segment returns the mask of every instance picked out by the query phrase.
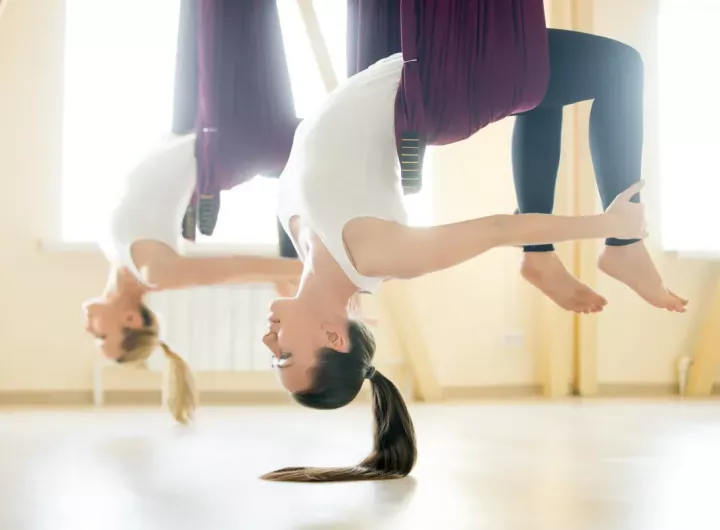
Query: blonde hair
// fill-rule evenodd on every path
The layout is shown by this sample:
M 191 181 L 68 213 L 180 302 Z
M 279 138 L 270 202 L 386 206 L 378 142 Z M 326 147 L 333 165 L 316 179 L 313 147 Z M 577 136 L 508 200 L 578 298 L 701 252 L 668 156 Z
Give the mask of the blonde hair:
M 125 354 L 117 361 L 123 363 L 138 363 L 145 362 L 158 348 L 162 350 L 169 364 L 168 373 L 169 379 L 168 383 L 167 406 L 173 416 L 179 423 L 186 424 L 191 420 L 197 405 L 197 396 L 193 376 L 187 363 L 164 342 L 159 339 L 157 317 L 143 304 L 140 309 L 143 320 L 143 328 L 125 328 L 121 347 Z

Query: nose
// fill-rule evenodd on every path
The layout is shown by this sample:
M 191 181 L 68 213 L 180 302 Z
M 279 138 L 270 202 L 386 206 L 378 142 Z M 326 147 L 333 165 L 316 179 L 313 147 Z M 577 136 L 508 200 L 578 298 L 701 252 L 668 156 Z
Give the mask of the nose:
M 279 358 L 280 354 L 279 350 L 277 347 L 277 334 L 271 331 L 262 337 L 262 341 L 269 350 L 270 350 L 274 357 Z
M 275 310 L 275 302 L 272 302 L 269 307 L 268 320 L 269 322 L 273 322 L 275 323 L 280 322 L 280 318 L 279 318 L 277 313 Z
M 274 314 L 276 310 L 278 302 L 278 299 L 275 299 L 269 304 L 268 309 L 270 313 L 270 314 Z
M 88 300 L 82 303 L 82 309 L 85 315 L 92 316 L 92 315 L 97 304 L 94 300 Z

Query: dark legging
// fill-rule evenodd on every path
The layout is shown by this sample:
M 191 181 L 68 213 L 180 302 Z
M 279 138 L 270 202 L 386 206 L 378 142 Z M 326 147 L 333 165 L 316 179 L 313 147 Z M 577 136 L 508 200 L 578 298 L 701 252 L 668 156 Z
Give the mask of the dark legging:
M 603 205 L 606 209 L 617 195 L 641 178 L 641 162 L 643 142 L 643 64 L 639 53 L 631 47 L 610 39 L 582 33 L 549 29 L 550 80 L 547 93 L 538 107 L 516 117 L 512 145 L 512 160 L 519 213 L 552 213 L 561 148 L 562 115 L 564 106 L 593 99 L 589 130 L 591 154 L 598 188 Z M 524 251 L 553 251 L 553 245 L 526 246 Z M 627 245 L 638 240 L 607 239 L 606 245 Z M 639 203 L 639 195 L 632 198 Z

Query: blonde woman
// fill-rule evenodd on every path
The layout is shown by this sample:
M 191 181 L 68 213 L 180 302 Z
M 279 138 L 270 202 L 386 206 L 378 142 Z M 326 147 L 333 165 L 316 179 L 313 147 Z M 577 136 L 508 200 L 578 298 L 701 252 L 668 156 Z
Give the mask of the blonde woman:
M 194 153 L 195 135 L 171 137 L 160 144 L 131 171 L 126 181 L 124 190 L 112 211 L 101 245 L 110 265 L 108 281 L 101 297 L 85 302 L 86 331 L 92 335 L 105 356 L 119 363 L 144 361 L 156 351 L 162 350 L 170 364 L 169 409 L 178 422 L 185 423 L 191 418 L 196 402 L 192 377 L 187 365 L 170 347 L 159 339 L 157 318 L 143 302 L 149 292 L 218 284 L 261 281 L 292 281 L 300 275 L 301 264 L 295 260 L 249 256 L 209 257 L 188 257 L 181 254 L 178 247 L 183 216 L 195 185 L 196 167 Z

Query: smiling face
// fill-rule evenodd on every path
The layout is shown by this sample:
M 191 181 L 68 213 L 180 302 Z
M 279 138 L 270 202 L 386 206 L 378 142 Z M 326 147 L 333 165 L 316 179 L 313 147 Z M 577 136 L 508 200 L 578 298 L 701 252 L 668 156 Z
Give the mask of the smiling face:
M 297 298 L 283 298 L 271 302 L 268 333 L 263 337 L 263 342 L 273 354 L 273 366 L 277 369 L 279 377 L 284 387 L 290 392 L 295 393 L 304 391 L 311 387 L 313 378 L 313 370 L 320 350 L 328 348 L 343 352 L 347 344 L 347 324 L 330 324 L 320 319 Z
M 83 305 L 85 316 L 85 330 L 96 339 L 96 343 L 105 357 L 114 360 L 121 358 L 125 354 L 122 345 L 125 336 L 124 329 L 141 329 L 144 323 L 139 309 L 130 308 L 119 300 L 111 300 L 102 298 L 87 301 Z

